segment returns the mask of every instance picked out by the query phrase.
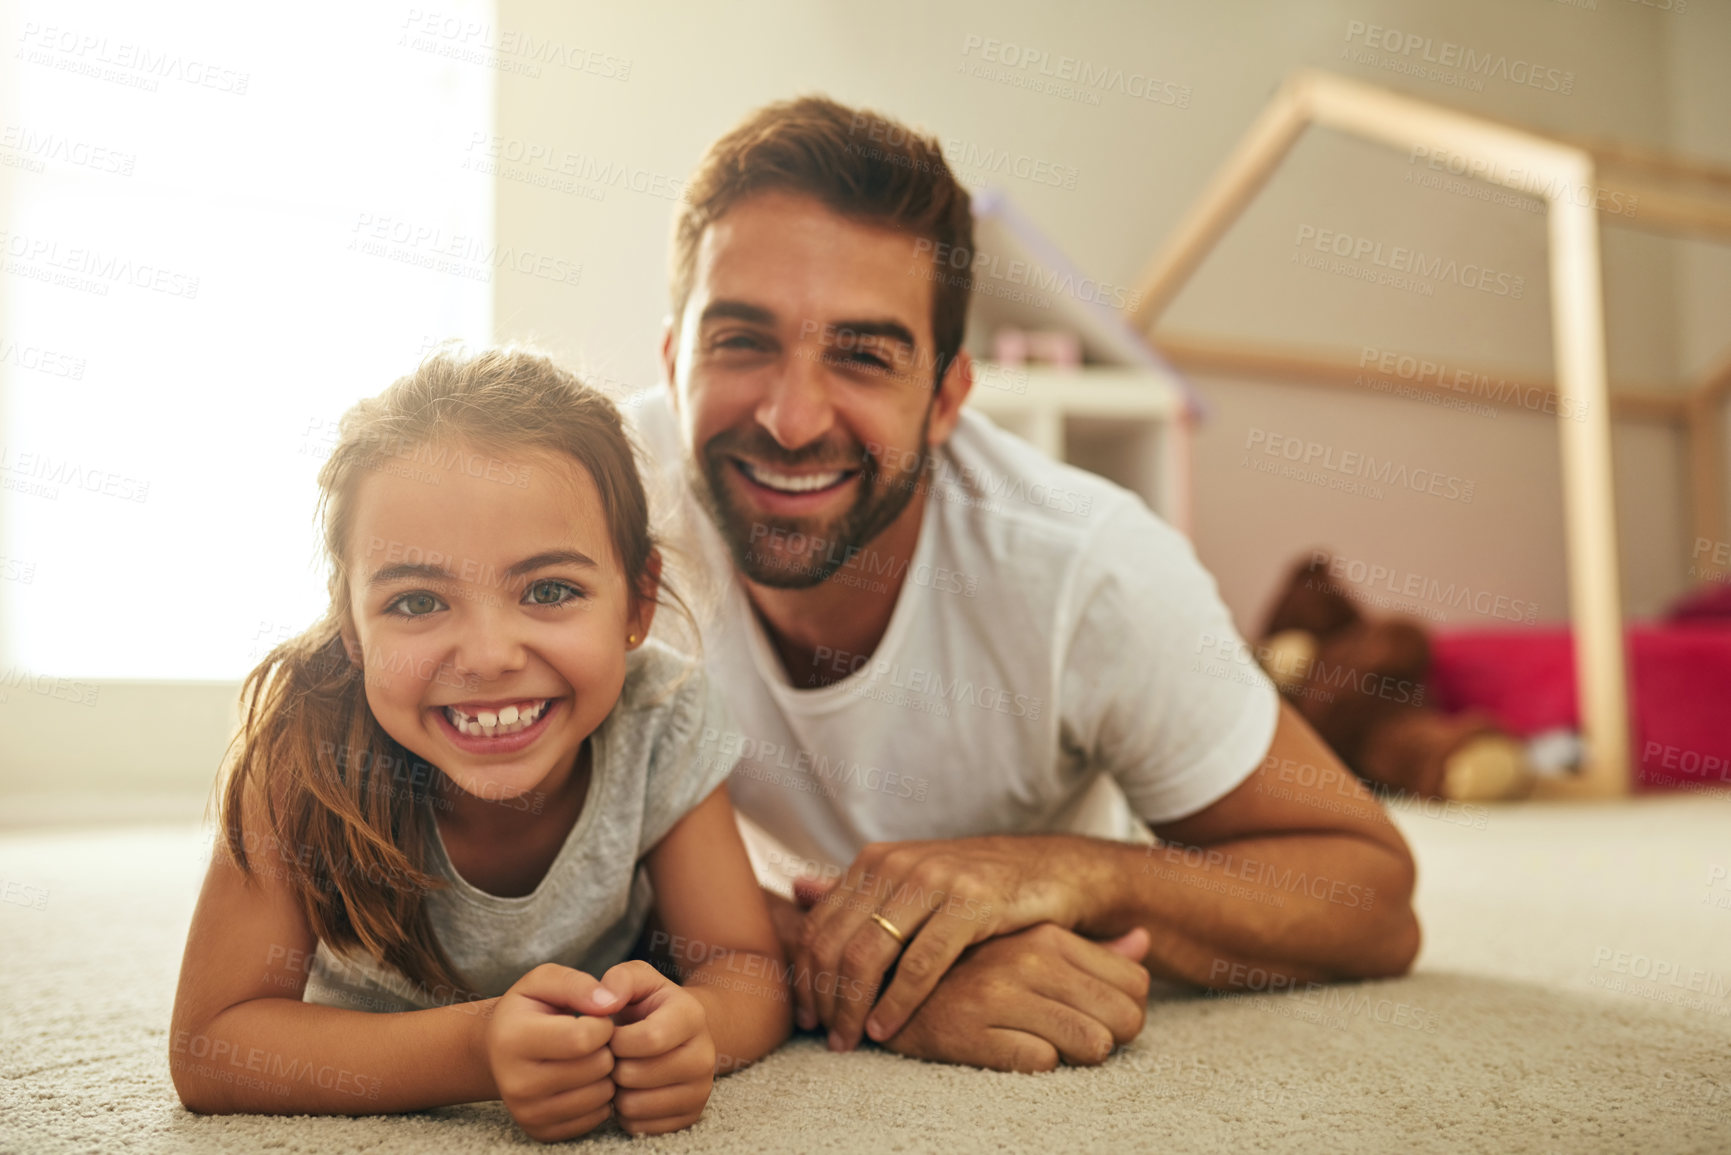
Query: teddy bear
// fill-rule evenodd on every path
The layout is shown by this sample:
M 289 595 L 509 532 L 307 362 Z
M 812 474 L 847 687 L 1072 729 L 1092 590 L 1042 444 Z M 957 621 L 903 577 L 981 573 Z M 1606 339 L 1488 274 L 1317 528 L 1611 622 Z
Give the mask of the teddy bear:
M 1296 564 L 1275 602 L 1260 635 L 1259 660 L 1280 691 L 1352 771 L 1369 783 L 1429 798 L 1476 801 L 1522 798 L 1531 793 L 1535 779 L 1524 744 L 1501 730 L 1487 715 L 1477 712 L 1448 714 L 1427 703 L 1425 679 L 1431 662 L 1428 633 L 1417 619 L 1394 614 L 1373 622 L 1362 614 L 1351 592 L 1331 576 L 1328 555 L 1318 550 Z

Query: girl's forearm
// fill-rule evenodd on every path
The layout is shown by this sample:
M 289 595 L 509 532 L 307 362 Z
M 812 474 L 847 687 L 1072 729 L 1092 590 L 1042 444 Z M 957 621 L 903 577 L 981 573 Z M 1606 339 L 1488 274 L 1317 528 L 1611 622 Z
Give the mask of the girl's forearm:
M 376 1014 L 308 1004 L 285 998 L 261 998 L 228 1007 L 196 1031 L 176 1030 L 170 1038 L 170 1068 L 183 1104 L 199 1113 L 350 1114 L 392 1113 L 498 1098 L 485 1051 L 485 1031 L 498 1000 L 492 999 L 412 1012 Z
M 686 975 L 682 985 L 705 1006 L 709 1030 L 716 1049 L 716 1074 L 724 1074 L 755 1062 L 784 1042 L 791 1032 L 792 1010 L 784 961 L 767 955 L 733 950 L 709 960 Z

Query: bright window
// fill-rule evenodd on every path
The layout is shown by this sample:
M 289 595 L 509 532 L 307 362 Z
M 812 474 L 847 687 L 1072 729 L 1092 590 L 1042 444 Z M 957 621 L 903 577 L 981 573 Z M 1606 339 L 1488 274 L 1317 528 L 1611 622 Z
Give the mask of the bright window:
M 179 3 L 22 4 L 0 76 L 0 678 L 9 672 L 89 678 L 237 679 L 277 640 L 310 624 L 325 604 L 312 524 L 316 472 L 342 410 L 409 370 L 429 345 L 449 336 L 484 341 L 491 331 L 491 178 L 464 165 L 474 138 L 492 132 L 493 74 L 484 63 L 439 54 L 440 39 L 409 35 L 410 8 L 317 3 L 270 9 Z M 449 17 L 487 22 L 490 3 L 445 3 Z

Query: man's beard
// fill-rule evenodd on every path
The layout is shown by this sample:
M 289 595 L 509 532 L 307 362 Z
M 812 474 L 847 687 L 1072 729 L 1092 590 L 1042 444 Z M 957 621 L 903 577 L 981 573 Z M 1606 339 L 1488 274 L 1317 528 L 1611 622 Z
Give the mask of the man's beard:
M 811 588 L 827 580 L 897 519 L 913 498 L 931 460 L 925 442 L 931 411 L 929 405 L 921 425 L 914 463 L 906 469 L 886 470 L 878 459 L 857 444 L 842 452 L 819 444 L 790 453 L 782 449 L 766 431 L 755 425 L 748 435 L 728 431 L 712 437 L 700 451 L 701 461 L 687 457 L 688 480 L 730 549 L 736 567 L 745 578 L 759 585 L 788 589 Z M 828 518 L 779 518 L 752 514 L 735 503 L 723 475 L 738 472 L 735 456 L 775 469 L 792 470 L 817 466 L 830 469 L 858 470 L 856 497 L 850 509 Z

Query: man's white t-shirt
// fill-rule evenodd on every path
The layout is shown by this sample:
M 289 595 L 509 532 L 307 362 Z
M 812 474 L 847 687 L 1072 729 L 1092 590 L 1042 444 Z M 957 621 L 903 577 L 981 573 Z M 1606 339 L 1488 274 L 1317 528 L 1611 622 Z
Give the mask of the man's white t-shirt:
M 734 806 L 781 847 L 752 846 L 755 863 L 786 876 L 844 870 L 867 842 L 1000 834 L 1068 832 L 1146 842 L 1147 826 L 1194 814 L 1229 793 L 1255 769 L 1271 745 L 1279 703 L 1273 685 L 1250 663 L 1220 663 L 1220 653 L 1248 654 L 1210 577 L 1183 536 L 1151 512 L 1137 495 L 1093 474 L 1052 460 L 967 407 L 949 442 L 940 449 L 914 555 L 898 566 L 905 578 L 883 639 L 869 657 L 818 652 L 824 671 L 854 671 L 829 685 L 812 688 L 805 670 L 790 678 L 748 601 L 720 534 L 689 489 L 677 423 L 664 390 L 654 390 L 626 406 L 647 457 L 646 477 L 659 533 L 674 547 L 668 570 L 681 591 L 710 590 L 697 598 L 705 666 L 728 703 L 734 729 L 701 736 L 706 754 L 737 763 L 728 783 Z M 895 572 L 875 574 L 869 550 L 861 574 L 844 568 L 831 581 L 892 581 Z

